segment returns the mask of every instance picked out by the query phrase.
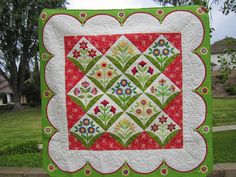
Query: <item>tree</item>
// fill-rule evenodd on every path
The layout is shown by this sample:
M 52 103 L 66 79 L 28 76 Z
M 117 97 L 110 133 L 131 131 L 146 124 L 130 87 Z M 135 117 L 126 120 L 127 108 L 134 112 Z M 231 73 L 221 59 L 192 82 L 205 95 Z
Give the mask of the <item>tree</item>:
M 224 5 L 222 8 L 222 12 L 226 15 L 227 15 L 231 12 L 236 13 L 236 1 L 234 0 L 225 0 Z
M 38 50 L 37 24 L 38 17 L 43 8 L 64 8 L 67 3 L 66 0 L 7 0 L 1 0 L 0 7 L 0 73 L 8 82 L 13 91 L 15 104 L 14 107 L 15 110 L 20 110 L 21 106 L 20 102 L 22 93 L 23 85 L 26 78 L 26 72 L 29 65 L 30 60 L 35 56 Z
M 194 5 L 200 5 L 205 7 L 209 10 L 211 10 L 213 4 L 215 3 L 219 3 L 220 0 L 154 0 L 155 2 L 159 2 L 161 5 L 166 6 L 168 4 L 175 6 L 179 6 Z M 236 1 L 234 0 L 225 0 L 224 3 L 223 7 L 221 9 L 222 13 L 226 15 L 227 15 L 231 12 L 236 13 Z

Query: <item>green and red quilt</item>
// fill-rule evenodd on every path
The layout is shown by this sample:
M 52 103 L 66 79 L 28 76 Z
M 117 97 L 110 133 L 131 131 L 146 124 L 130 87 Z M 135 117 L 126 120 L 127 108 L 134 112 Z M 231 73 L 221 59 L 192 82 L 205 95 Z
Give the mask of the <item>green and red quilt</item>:
M 158 8 L 115 10 L 45 10 L 41 13 L 39 22 L 40 26 L 39 36 L 40 40 L 41 72 L 44 161 L 44 166 L 51 176 L 59 177 L 68 176 L 89 176 L 93 177 L 106 176 L 110 177 L 121 176 L 137 176 L 205 177 L 212 168 L 211 115 L 210 51 L 209 44 L 209 25 L 208 14 L 204 8 L 197 6 L 190 7 Z

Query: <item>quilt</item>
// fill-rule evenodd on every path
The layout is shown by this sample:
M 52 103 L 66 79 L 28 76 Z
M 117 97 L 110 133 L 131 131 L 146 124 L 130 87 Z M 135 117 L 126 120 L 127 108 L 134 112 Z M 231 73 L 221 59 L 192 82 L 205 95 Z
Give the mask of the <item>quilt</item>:
M 211 88 L 209 34 L 209 20 L 207 12 L 203 7 L 196 6 L 188 7 L 148 8 L 140 9 L 106 10 L 45 10 L 40 14 L 39 23 L 40 28 L 39 33 L 41 65 L 42 115 L 43 123 L 43 164 L 50 176 L 60 177 L 67 176 L 81 176 L 101 177 L 127 176 L 136 177 L 143 176 L 152 177 L 156 176 L 189 177 L 206 177 L 212 168 L 211 113 Z

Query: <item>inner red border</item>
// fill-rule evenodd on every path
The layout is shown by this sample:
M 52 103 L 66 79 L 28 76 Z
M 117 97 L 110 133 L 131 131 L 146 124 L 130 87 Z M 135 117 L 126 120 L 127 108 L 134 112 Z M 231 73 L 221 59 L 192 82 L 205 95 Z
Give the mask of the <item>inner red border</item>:
M 164 110 L 181 128 L 181 130 L 164 148 L 160 146 L 150 137 L 144 132 L 138 137 L 138 141 L 133 141 L 129 147 L 127 148 L 122 147 L 117 141 L 110 137 L 108 133 L 104 133 L 104 135 L 98 139 L 95 143 L 99 143 L 99 149 L 95 145 L 90 148 L 90 150 L 144 150 L 140 144 L 145 144 L 145 149 L 177 149 L 183 147 L 183 135 L 182 128 L 183 130 L 182 116 L 183 118 L 182 109 L 182 94 L 181 94 L 171 102 Z M 162 35 L 168 39 L 182 54 L 181 41 L 181 33 L 135 33 L 133 34 L 123 34 L 126 37 L 141 51 L 139 52 L 144 52 L 149 45 L 157 38 Z M 122 34 L 121 35 L 106 35 L 86 36 L 68 36 L 64 37 L 65 49 L 65 57 L 81 38 L 84 37 L 88 40 L 94 45 L 97 43 L 97 48 L 103 55 L 110 48 L 111 44 L 115 42 Z M 66 97 L 66 103 L 67 117 L 69 137 L 69 150 L 84 150 L 86 149 L 80 141 L 75 138 L 72 134 L 70 134 L 69 130 L 85 113 L 82 109 L 67 96 Z M 85 75 L 72 63 L 66 58 L 65 65 L 65 77 L 66 93 L 76 85 Z M 163 73 L 169 78 L 181 89 L 182 87 L 182 55 L 180 55 L 167 67 Z M 114 148 L 107 147 L 109 143 L 115 144 Z M 137 35 L 141 37 L 137 41 L 136 38 Z M 142 45 L 144 40 L 146 45 Z

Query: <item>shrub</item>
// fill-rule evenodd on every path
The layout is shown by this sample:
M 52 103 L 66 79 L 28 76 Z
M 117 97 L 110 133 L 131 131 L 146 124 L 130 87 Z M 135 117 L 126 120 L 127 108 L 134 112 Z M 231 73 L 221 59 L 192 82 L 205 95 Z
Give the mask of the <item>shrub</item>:
M 228 94 L 231 95 L 236 95 L 236 85 L 229 85 L 231 86 L 226 86 L 226 89 L 225 89 Z
M 28 142 L 20 144 L 12 144 L 0 147 L 0 156 L 3 156 L 17 154 L 34 153 L 39 152 L 39 151 L 38 147 L 37 142 L 29 141 Z

